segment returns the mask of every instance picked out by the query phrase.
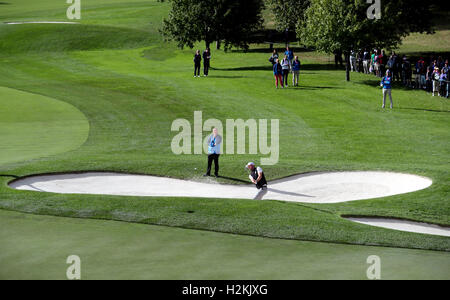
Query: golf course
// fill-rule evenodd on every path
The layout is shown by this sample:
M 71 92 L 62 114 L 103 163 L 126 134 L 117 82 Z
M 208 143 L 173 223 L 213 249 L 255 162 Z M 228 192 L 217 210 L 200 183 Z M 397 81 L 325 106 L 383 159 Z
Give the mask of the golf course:
M 345 69 L 335 68 L 333 57 L 291 44 L 302 63 L 299 87 L 275 89 L 268 44 L 251 44 L 248 51 L 234 48 L 228 51 L 213 49 L 209 77 L 193 78 L 195 49 L 205 49 L 204 42 L 182 49 L 161 35 L 162 20 L 168 16 L 171 4 L 154 0 L 83 0 L 80 20 L 70 20 L 65 16 L 68 5 L 65 0 L 6 0 L 0 3 L 0 250 L 0 279 L 66 279 L 67 257 L 74 254 L 81 258 L 81 279 L 367 279 L 367 256 L 378 255 L 381 261 L 381 279 L 450 279 L 450 237 L 384 228 L 352 221 L 347 218 L 382 218 L 429 224 L 448 230 L 450 226 L 450 104 L 448 99 L 394 85 L 392 91 L 394 109 L 381 109 L 382 96 L 379 77 L 353 72 L 350 81 L 345 81 Z M 185 119 L 194 124 L 194 111 L 201 111 L 204 120 L 253 119 L 279 120 L 279 158 L 277 164 L 261 166 L 269 183 L 269 198 L 256 201 L 244 188 L 252 188 L 245 165 L 253 160 L 259 167 L 262 154 L 223 154 L 220 158 L 220 177 L 205 177 L 207 154 L 174 154 L 170 144 L 177 133 L 171 130 L 173 120 Z M 402 190 L 395 186 L 398 181 L 376 177 L 367 187 L 390 185 L 390 189 L 368 198 L 361 189 L 359 197 L 333 201 L 333 191 L 321 191 L 324 201 L 317 201 L 306 190 L 297 195 L 293 189 L 270 194 L 270 183 L 286 180 L 336 172 L 415 175 L 404 180 L 411 183 L 417 177 L 427 181 L 420 187 Z M 64 192 L 44 188 L 48 177 L 32 189 L 18 189 L 13 186 L 38 175 L 75 177 L 83 173 L 146 176 L 158 184 L 158 178 L 166 178 L 167 186 L 155 193 L 146 185 L 143 193 L 95 193 L 78 188 Z M 450 52 L 450 28 L 442 26 L 433 35 L 416 34 L 406 37 L 397 53 L 417 56 Z M 227 188 L 231 196 L 200 195 L 196 185 L 218 185 L 217 191 Z M 265 26 L 271 27 L 270 12 L 265 12 Z M 343 186 L 335 191 L 343 193 L 357 187 Z M 275 44 L 282 51 L 285 44 Z M 203 139 L 211 132 L 203 131 Z

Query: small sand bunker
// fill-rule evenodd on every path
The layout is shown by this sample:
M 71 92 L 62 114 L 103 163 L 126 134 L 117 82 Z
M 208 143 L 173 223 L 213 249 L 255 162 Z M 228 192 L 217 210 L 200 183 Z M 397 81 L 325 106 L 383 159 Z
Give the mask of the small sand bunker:
M 387 172 L 333 172 L 329 173 L 313 173 L 298 175 L 283 179 L 269 182 L 269 186 L 266 192 L 260 192 L 252 185 L 234 185 L 192 181 L 143 175 L 134 175 L 111 173 L 90 173 L 36 176 L 28 177 L 13 181 L 10 185 L 14 189 L 69 194 L 98 194 L 132 196 L 192 197 L 211 198 L 229 198 L 275 200 L 311 203 L 333 203 L 382 197 L 411 192 L 427 188 L 432 184 L 431 179 L 415 175 Z
M 436 235 L 446 236 L 450 236 L 450 228 L 437 225 L 398 219 L 378 218 L 355 218 L 345 218 L 351 221 L 368 225 L 385 228 L 403 231 Z

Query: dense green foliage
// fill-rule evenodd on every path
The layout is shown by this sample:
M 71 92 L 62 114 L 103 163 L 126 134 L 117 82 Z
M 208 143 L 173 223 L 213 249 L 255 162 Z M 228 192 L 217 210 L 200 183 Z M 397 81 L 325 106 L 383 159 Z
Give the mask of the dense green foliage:
M 300 21 L 304 18 L 305 10 L 309 7 L 310 0 L 267 0 L 268 6 L 271 12 L 273 13 L 277 30 L 282 31 L 288 30 L 290 31 L 295 30 L 298 23 Z
M 180 47 L 187 46 L 192 48 L 196 42 L 205 41 L 207 49 L 212 41 L 223 41 L 225 45 L 225 49 L 235 46 L 247 49 L 250 36 L 261 28 L 262 22 L 262 12 L 264 5 L 263 0 L 250 0 L 246 1 L 234 0 L 171 0 L 172 8 L 168 18 L 163 21 L 164 25 L 161 32 L 167 37 L 176 41 Z
M 298 23 L 297 31 L 302 43 L 306 45 L 315 47 L 315 49 L 329 53 L 333 53 L 337 50 L 346 51 L 353 49 L 358 49 L 375 47 L 388 49 L 397 47 L 403 38 L 412 32 L 423 32 L 432 30 L 431 5 L 421 1 L 401 1 L 395 0 L 382 2 L 379 18 L 372 19 L 368 18 L 368 10 L 369 6 L 365 1 L 359 0 L 355 1 L 351 0 L 312 0 L 305 14 L 305 18 Z

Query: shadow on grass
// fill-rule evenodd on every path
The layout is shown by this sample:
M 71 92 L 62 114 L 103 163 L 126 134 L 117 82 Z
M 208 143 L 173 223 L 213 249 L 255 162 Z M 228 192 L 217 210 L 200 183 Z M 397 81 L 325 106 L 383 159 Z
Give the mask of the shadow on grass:
M 373 79 L 364 80 L 357 82 L 357 84 L 366 85 L 368 85 L 374 87 L 380 87 L 381 78 L 375 77 L 374 75 Z M 411 91 L 416 90 L 418 89 L 413 89 L 409 87 L 403 85 L 402 83 L 398 82 L 394 82 L 392 85 L 393 91 L 398 90 Z
M 271 52 L 269 45 L 269 43 L 267 47 L 266 47 L 247 49 L 249 50 L 241 49 L 234 49 L 229 52 L 236 53 L 266 53 L 270 56 L 272 54 L 273 50 Z M 312 52 L 312 50 L 306 48 L 298 47 L 291 47 L 292 51 L 293 49 L 294 55 L 297 53 Z M 273 49 L 276 49 L 280 55 L 284 54 L 285 50 L 285 47 L 277 47 L 274 45 Z
M 4 2 L 0 2 L 0 5 L 10 5 L 11 3 Z
M 16 179 L 19 179 L 21 177 L 14 175 L 4 174 L 0 174 L 0 177 L 12 177 Z
M 301 85 L 296 87 L 290 86 L 286 87 L 286 89 L 291 90 L 314 90 L 331 89 L 342 89 L 338 87 L 326 86 L 301 86 Z
M 450 113 L 450 111 L 446 110 L 437 110 L 421 108 L 417 108 L 401 107 L 403 108 L 399 108 L 397 109 L 403 110 L 407 110 L 424 111 L 430 112 L 445 113 Z
M 214 70 L 225 71 L 270 71 L 272 70 L 272 66 L 269 64 L 270 65 L 262 66 L 257 66 L 243 67 L 225 68 L 215 68 L 211 67 L 210 69 Z
M 237 79 L 248 78 L 245 76 L 231 76 L 215 75 L 210 75 L 207 77 L 213 78 L 228 79 Z
M 268 64 L 259 66 L 245 66 L 241 67 L 225 68 L 217 68 L 211 67 L 210 69 L 214 70 L 227 71 L 271 71 L 273 70 L 273 66 L 269 63 Z M 306 64 L 301 66 L 300 73 L 303 69 L 305 71 L 309 71 L 316 70 L 314 71 L 327 70 L 342 70 L 342 68 L 336 68 L 334 65 L 330 64 Z

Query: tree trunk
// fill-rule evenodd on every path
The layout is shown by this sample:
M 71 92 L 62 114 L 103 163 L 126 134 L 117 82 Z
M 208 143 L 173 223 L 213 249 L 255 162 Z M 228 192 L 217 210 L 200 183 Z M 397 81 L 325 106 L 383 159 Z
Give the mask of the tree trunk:
M 221 44 L 222 43 L 218 40 L 217 42 L 216 40 L 216 50 L 220 50 Z
M 285 35 L 286 49 L 289 45 L 289 30 L 287 27 L 285 31 Z
M 347 50 L 344 54 L 345 58 L 346 68 L 346 81 L 350 81 L 350 62 L 349 53 Z

